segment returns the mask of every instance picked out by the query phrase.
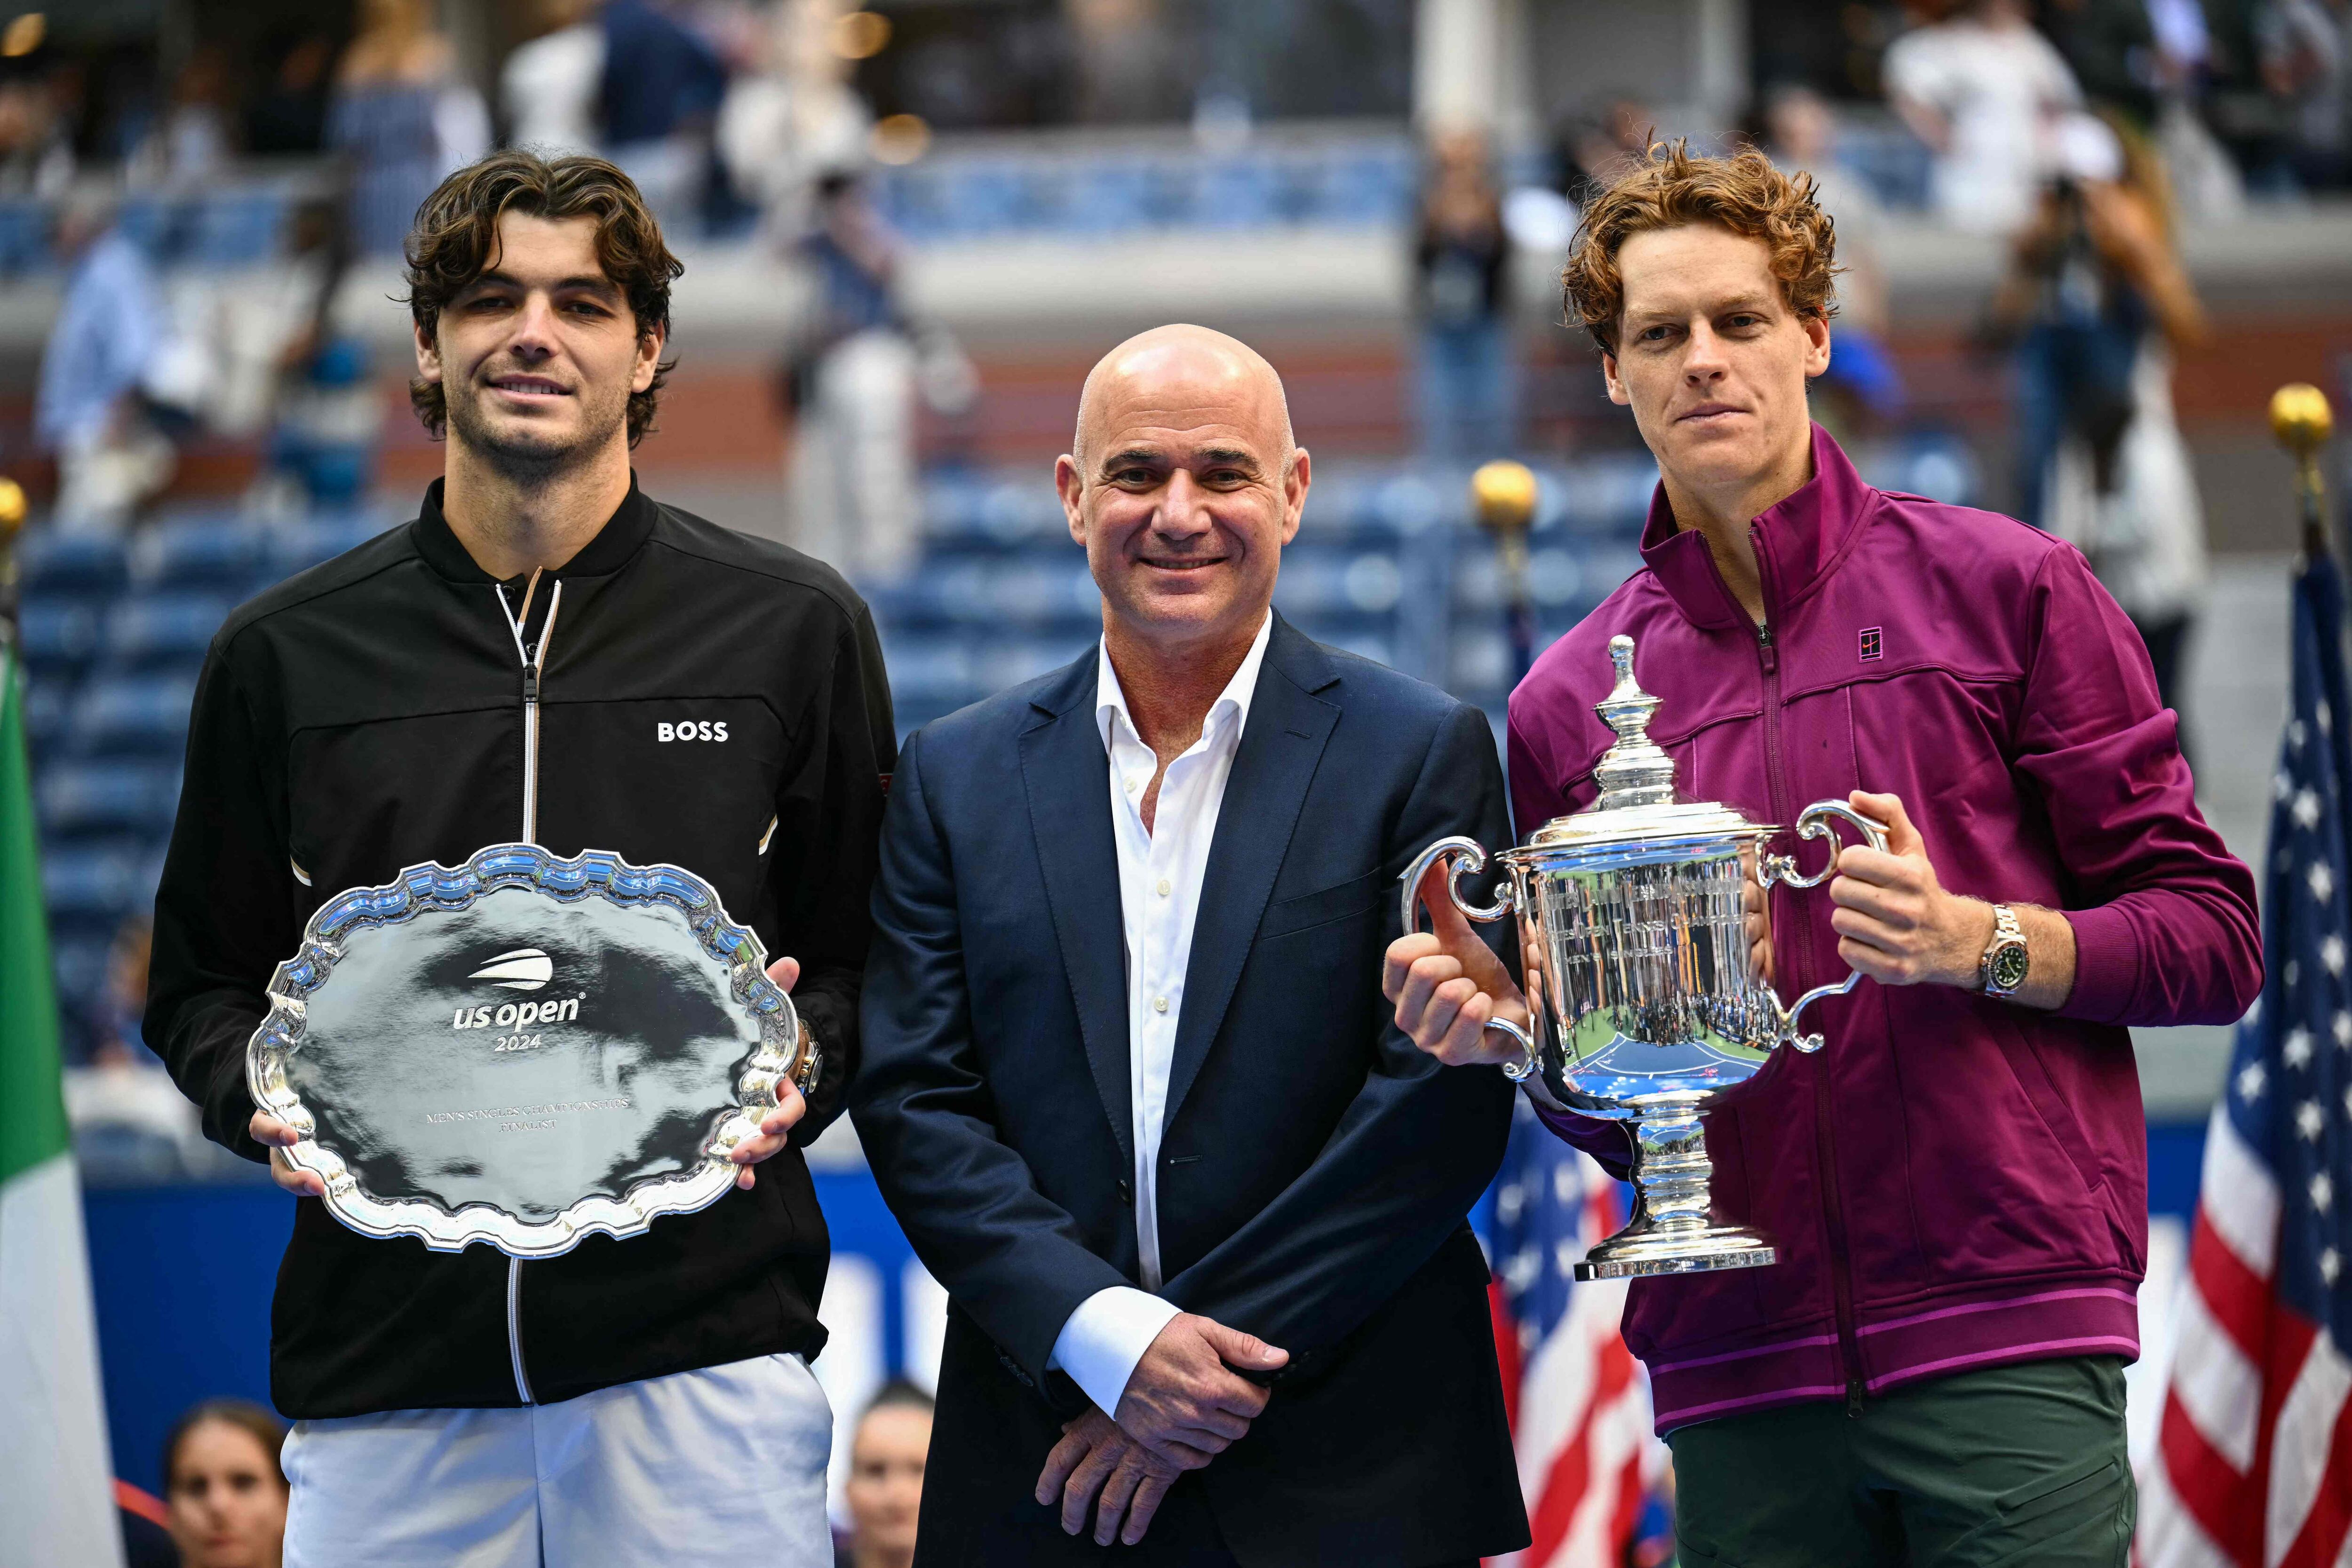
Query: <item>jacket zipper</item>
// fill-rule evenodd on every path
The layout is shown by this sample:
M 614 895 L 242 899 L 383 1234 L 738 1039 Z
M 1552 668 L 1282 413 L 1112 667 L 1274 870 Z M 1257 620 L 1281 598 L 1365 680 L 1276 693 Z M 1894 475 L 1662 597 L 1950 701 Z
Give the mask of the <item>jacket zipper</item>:
M 1834 1144 L 1831 1128 L 1832 1095 L 1826 1063 L 1818 1059 L 1808 1064 L 1813 1081 L 1817 1162 L 1822 1184 L 1835 1320 L 1842 1372 L 1845 1384 L 1847 1415 L 1860 1415 L 1864 1393 L 1842 1198 L 1837 1179 Z M 1773 820 L 1786 822 L 1790 806 L 1783 768 L 1780 680 L 1776 646 L 1770 617 L 1777 598 L 1772 564 L 1760 530 L 1749 531 L 1767 604 L 1767 619 L 1755 628 L 1764 693 L 1768 803 Z M 1800 927 L 1798 935 L 1808 970 L 1811 954 L 1809 930 Z
M 527 647 L 522 641 L 522 632 L 540 573 L 533 571 L 520 616 L 508 609 L 502 585 L 493 585 L 521 663 L 524 746 L 520 842 L 536 844 L 540 715 L 542 673 L 560 608 L 562 584 L 560 578 L 552 586 L 549 609 L 538 641 Z M 520 1305 L 522 1259 L 510 1257 L 506 1292 L 506 1322 L 513 1376 L 519 1398 L 526 1407 L 536 1403 L 527 1373 L 521 1340 Z

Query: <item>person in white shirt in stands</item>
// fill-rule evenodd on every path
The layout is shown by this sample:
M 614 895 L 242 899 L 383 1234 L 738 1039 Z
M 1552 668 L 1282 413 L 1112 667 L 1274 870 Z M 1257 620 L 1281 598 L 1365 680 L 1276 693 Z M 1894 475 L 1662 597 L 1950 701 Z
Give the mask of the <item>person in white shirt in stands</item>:
M 1946 18 L 1903 35 L 1886 51 L 1882 70 L 1889 98 L 1906 121 L 1936 154 L 1932 192 L 1938 214 L 1954 226 L 2004 235 L 2021 226 L 2033 212 L 2042 173 L 2046 123 L 2057 113 L 2081 105 L 2080 86 L 2053 45 L 2032 26 L 2026 0 L 1940 0 Z

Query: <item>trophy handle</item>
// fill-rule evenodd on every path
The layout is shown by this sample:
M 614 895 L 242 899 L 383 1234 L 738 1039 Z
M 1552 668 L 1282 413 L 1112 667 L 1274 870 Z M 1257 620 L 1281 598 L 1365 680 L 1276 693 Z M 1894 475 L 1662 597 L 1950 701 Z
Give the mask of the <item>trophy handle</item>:
M 1446 893 L 1462 914 L 1475 921 L 1493 922 L 1515 912 L 1517 905 L 1516 887 L 1506 882 L 1493 904 L 1482 907 L 1465 901 L 1458 880 L 1465 873 L 1475 875 L 1485 869 L 1488 857 L 1482 846 L 1467 836 L 1453 836 L 1435 841 L 1420 852 L 1403 871 L 1401 907 L 1402 932 L 1412 935 L 1418 929 L 1418 889 L 1433 863 L 1454 857 L 1445 879 Z M 1507 1020 L 1495 1017 L 1484 1026 L 1512 1040 L 1523 1054 L 1518 1061 L 1501 1064 L 1504 1076 L 1514 1083 L 1522 1082 L 1534 1072 L 1538 1047 L 1529 1031 Z
M 1820 886 L 1835 873 L 1843 846 L 1831 824 L 1832 819 L 1842 820 L 1859 830 L 1873 848 L 1885 851 L 1887 841 L 1883 826 L 1833 799 L 1811 804 L 1799 814 L 1795 829 L 1801 838 L 1828 838 L 1831 855 L 1821 871 L 1807 878 L 1797 873 L 1793 856 L 1766 856 L 1761 858 L 1758 871 L 1759 884 L 1768 889 L 1777 881 L 1792 889 L 1808 889 Z M 1778 1024 L 1780 1038 L 1804 1054 L 1819 1051 L 1826 1041 L 1822 1034 L 1800 1035 L 1795 1028 L 1798 1017 L 1810 1005 L 1825 997 L 1850 994 L 1861 978 L 1859 973 L 1851 970 L 1842 981 L 1815 987 L 1781 1010 Z

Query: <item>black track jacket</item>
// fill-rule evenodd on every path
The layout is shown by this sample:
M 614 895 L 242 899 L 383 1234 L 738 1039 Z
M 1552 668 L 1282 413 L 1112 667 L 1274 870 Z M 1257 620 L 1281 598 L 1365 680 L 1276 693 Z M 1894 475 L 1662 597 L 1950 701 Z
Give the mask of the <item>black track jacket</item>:
M 436 1254 L 413 1238 L 367 1239 L 301 1199 L 273 1307 L 272 1398 L 289 1417 L 558 1402 L 608 1385 L 779 1352 L 815 1352 L 830 1240 L 800 1148 L 837 1114 L 858 1058 L 856 1026 L 879 818 L 896 750 L 888 691 L 869 613 L 839 574 L 813 559 L 651 501 L 633 483 L 618 512 L 571 563 L 541 577 L 519 637 L 499 602 L 502 587 L 475 563 L 444 521 L 436 480 L 415 521 L 266 592 L 231 616 L 212 644 L 196 694 L 181 805 L 160 888 L 146 1029 L 215 1140 L 255 1160 L 244 1059 L 275 964 L 295 952 L 310 913 L 341 890 L 523 837 L 526 753 L 524 646 L 546 640 L 538 683 L 536 841 L 564 856 L 593 847 L 696 871 L 774 955 L 803 962 L 794 1000 L 824 1047 L 823 1077 L 789 1148 L 761 1167 L 756 1185 L 625 1241 L 594 1236 L 562 1258 L 516 1264 L 487 1245 Z M 551 637 L 544 627 L 555 582 L 563 589 Z

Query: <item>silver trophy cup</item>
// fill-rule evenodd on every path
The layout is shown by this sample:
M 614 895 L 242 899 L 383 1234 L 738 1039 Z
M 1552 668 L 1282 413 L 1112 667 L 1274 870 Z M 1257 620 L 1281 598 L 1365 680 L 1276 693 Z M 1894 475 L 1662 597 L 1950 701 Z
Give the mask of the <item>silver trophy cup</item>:
M 1488 853 L 1472 838 L 1454 836 L 1428 846 L 1403 873 L 1403 929 L 1417 929 L 1417 890 L 1433 863 L 1451 859 L 1446 889 L 1464 915 L 1484 922 L 1517 914 L 1533 1032 L 1501 1019 L 1487 1024 L 1518 1045 L 1524 1057 L 1503 1069 L 1517 1082 L 1534 1077 L 1560 1106 L 1628 1125 L 1637 1199 L 1633 1219 L 1575 1267 L 1579 1280 L 1694 1272 L 1772 1264 L 1776 1253 L 1763 1236 L 1712 1218 L 1703 1112 L 1751 1080 L 1782 1045 L 1809 1054 L 1822 1047 L 1822 1036 L 1799 1034 L 1797 1020 L 1814 1001 L 1852 991 L 1859 975 L 1812 989 L 1787 1005 L 1749 966 L 1742 894 L 1751 876 L 1763 887 L 1816 888 L 1835 872 L 1839 846 L 1831 820 L 1849 822 L 1877 849 L 1886 847 L 1882 827 L 1836 800 L 1813 803 L 1797 816 L 1799 837 L 1829 839 L 1830 862 L 1812 877 L 1799 876 L 1793 858 L 1762 853 L 1779 826 L 1751 822 L 1726 805 L 1676 801 L 1673 762 L 1645 731 L 1658 701 L 1634 681 L 1633 638 L 1619 635 L 1610 642 L 1616 685 L 1596 710 L 1619 737 L 1594 771 L 1601 794 L 1592 809 L 1546 823 L 1526 845 L 1496 855 L 1510 876 L 1489 908 L 1464 901 L 1458 879 L 1485 870 Z

